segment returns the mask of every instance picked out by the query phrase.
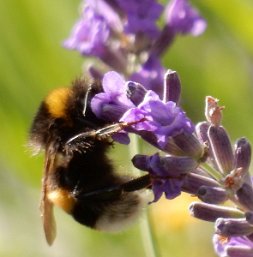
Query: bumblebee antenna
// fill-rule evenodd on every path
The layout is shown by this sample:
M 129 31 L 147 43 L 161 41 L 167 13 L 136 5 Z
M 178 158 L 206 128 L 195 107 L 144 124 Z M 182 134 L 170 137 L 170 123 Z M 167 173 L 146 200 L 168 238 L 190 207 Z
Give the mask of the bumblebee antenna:
M 85 117 L 88 104 L 88 98 L 92 88 L 90 84 L 90 86 L 88 88 L 84 98 L 84 105 L 83 112 L 82 112 L 84 117 Z

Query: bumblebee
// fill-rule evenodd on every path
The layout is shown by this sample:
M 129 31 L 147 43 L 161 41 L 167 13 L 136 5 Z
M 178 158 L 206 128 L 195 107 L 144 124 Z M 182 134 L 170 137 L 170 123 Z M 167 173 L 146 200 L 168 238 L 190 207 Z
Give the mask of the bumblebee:
M 43 100 L 32 123 L 29 141 L 36 153 L 44 149 L 45 155 L 44 172 L 42 182 L 42 191 L 40 207 L 46 240 L 50 246 L 56 237 L 56 227 L 53 212 L 53 207 L 58 206 L 73 217 L 76 221 L 91 228 L 107 231 L 118 231 L 135 218 L 146 202 L 143 189 L 149 187 L 151 178 L 147 175 L 137 178 L 132 178 L 115 173 L 112 163 L 105 154 L 112 144 L 111 135 L 130 125 L 126 123 L 109 124 L 105 121 L 96 117 L 92 111 L 90 105 L 93 96 L 102 91 L 101 82 L 90 82 L 80 79 L 73 82 L 72 87 L 66 88 L 60 88 L 53 91 Z

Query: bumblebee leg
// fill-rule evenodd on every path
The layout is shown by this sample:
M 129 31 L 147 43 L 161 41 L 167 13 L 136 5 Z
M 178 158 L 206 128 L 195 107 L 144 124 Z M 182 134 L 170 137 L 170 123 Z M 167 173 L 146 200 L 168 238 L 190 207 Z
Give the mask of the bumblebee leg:
M 119 132 L 125 128 L 129 127 L 130 126 L 146 120 L 145 118 L 142 119 L 137 121 L 129 122 L 119 122 L 105 127 L 98 130 L 96 130 L 96 138 L 98 139 L 102 139 L 112 135 L 113 134 Z
M 142 176 L 134 179 L 121 185 L 122 190 L 126 192 L 130 192 L 143 189 L 145 188 L 149 188 L 151 185 L 151 179 L 149 174 Z
M 97 140 L 101 140 L 105 139 L 109 137 L 115 133 L 119 132 L 125 128 L 126 128 L 132 125 L 136 124 L 145 120 L 145 118 L 142 119 L 137 121 L 129 122 L 121 122 L 113 124 L 97 130 L 92 130 L 78 134 L 72 137 L 66 142 L 66 146 L 74 145 L 80 143 L 88 138 L 97 139 Z
M 117 199 L 122 193 L 127 192 L 131 192 L 139 190 L 146 188 L 149 188 L 151 184 L 150 176 L 148 175 L 144 175 L 144 176 L 134 179 L 120 185 L 109 187 L 103 189 L 97 190 L 82 194 L 76 196 L 76 198 L 83 201 L 104 200 L 110 200 Z

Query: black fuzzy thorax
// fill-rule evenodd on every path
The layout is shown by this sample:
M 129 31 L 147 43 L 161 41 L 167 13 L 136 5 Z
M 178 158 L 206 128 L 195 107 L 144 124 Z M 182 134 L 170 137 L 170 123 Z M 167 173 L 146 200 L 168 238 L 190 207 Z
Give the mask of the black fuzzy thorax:
M 82 80 L 76 80 L 73 84 L 70 95 L 65 104 L 65 116 L 56 118 L 52 116 L 45 101 L 42 102 L 34 119 L 30 132 L 30 139 L 35 143 L 45 150 L 50 146 L 53 150 L 56 157 L 60 156 L 61 160 L 54 166 L 54 172 L 49 175 L 48 180 L 48 187 L 49 191 L 59 188 L 67 190 L 77 200 L 72 212 L 73 217 L 79 222 L 90 227 L 94 227 L 98 220 L 104 214 L 108 215 L 108 208 L 112 207 L 117 209 L 117 203 L 121 202 L 127 206 L 122 206 L 121 214 L 114 210 L 111 215 L 121 215 L 125 218 L 132 213 L 132 209 L 135 209 L 139 201 L 138 197 L 132 193 L 116 194 L 108 194 L 104 197 L 98 197 L 94 200 L 84 197 L 87 193 L 96 191 L 109 189 L 126 182 L 127 178 L 118 175 L 114 172 L 112 164 L 105 154 L 110 147 L 111 143 L 111 138 L 100 140 L 92 137 L 85 139 L 86 146 L 82 149 L 77 148 L 69 152 L 66 149 L 66 142 L 71 138 L 80 133 L 92 131 L 105 127 L 108 123 L 95 116 L 91 109 L 90 103 L 93 96 L 102 91 L 100 83 L 89 84 Z M 84 106 L 84 100 L 88 91 L 87 107 L 84 116 L 83 112 Z

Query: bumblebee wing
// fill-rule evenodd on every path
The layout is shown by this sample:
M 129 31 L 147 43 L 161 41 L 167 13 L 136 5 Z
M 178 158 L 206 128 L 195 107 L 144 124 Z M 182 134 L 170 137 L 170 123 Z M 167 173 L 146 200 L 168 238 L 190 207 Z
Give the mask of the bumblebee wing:
M 54 171 L 55 165 L 55 153 L 52 152 L 49 147 L 49 149 L 47 149 L 45 155 L 44 174 L 42 182 L 42 191 L 40 207 L 41 215 L 43 222 L 44 231 L 47 242 L 50 245 L 52 245 L 54 240 L 56 236 L 56 225 L 54 216 L 53 211 L 53 206 L 52 202 L 48 199 L 47 195 L 48 185 L 48 176 L 50 173 Z

